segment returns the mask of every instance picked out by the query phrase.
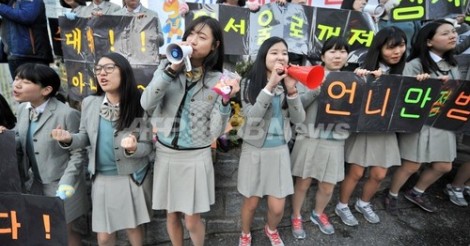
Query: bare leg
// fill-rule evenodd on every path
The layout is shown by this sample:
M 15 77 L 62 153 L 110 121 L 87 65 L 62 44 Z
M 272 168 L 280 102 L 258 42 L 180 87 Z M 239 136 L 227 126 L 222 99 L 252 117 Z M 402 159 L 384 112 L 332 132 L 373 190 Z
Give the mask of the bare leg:
M 141 246 L 143 245 L 144 235 L 144 231 L 142 226 L 137 226 L 136 228 L 128 229 L 126 229 L 126 231 L 129 241 L 130 242 L 132 246 Z
M 286 198 L 277 198 L 270 196 L 268 196 L 267 201 L 268 205 L 268 209 L 267 222 L 269 229 L 273 231 L 276 230 L 276 229 L 282 218 L 284 212 L 285 202 Z
M 68 241 L 68 245 L 71 246 L 81 246 L 82 244 L 81 239 L 81 235 L 77 232 L 72 229 L 74 221 L 68 224 L 67 225 Z
M 172 245 L 177 246 L 183 246 L 183 226 L 181 220 L 181 213 L 177 212 L 175 213 L 167 213 L 167 229 Z
M 249 234 L 255 211 L 261 198 L 259 197 L 250 197 L 248 198 L 244 198 L 244 199 L 241 212 L 242 228 L 242 232 L 245 234 Z
M 304 179 L 301 177 L 296 177 L 296 180 L 294 188 L 294 193 L 292 197 L 292 208 L 293 212 L 292 213 L 292 217 L 297 218 L 301 216 L 301 209 L 305 199 L 306 195 L 307 192 L 311 184 L 312 180 L 313 179 L 309 178 Z
M 335 184 L 328 183 L 324 182 L 319 182 L 318 185 L 318 189 L 316 193 L 315 200 L 315 212 L 319 215 L 321 215 L 331 199 L 335 185 Z
M 396 170 L 392 179 L 391 187 L 390 188 L 390 192 L 391 192 L 398 195 L 399 191 L 409 178 L 412 175 L 418 171 L 422 163 L 418 163 L 406 160 L 403 160 L 401 166 Z
M 421 174 L 419 179 L 415 187 L 419 189 L 424 191 L 431 185 L 446 173 L 452 170 L 452 163 L 448 162 L 434 162 L 433 164 L 432 162 L 432 167 L 428 168 Z
M 460 188 L 463 188 L 467 183 L 470 179 L 470 162 L 466 162 L 460 166 L 452 183 L 452 186 Z
M 385 177 L 388 169 L 383 167 L 373 166 L 370 170 L 370 174 L 368 179 L 364 185 L 361 200 L 365 202 L 369 202 L 376 193 L 380 186 L 381 182 Z
M 116 234 L 114 233 L 109 234 L 109 233 L 102 232 L 98 232 L 97 234 L 97 238 L 98 244 L 100 246 L 114 246 L 116 243 Z
M 345 178 L 341 184 L 340 189 L 340 202 L 346 204 L 348 204 L 351 196 L 359 180 L 362 178 L 364 171 L 365 168 L 356 164 L 350 164 L 350 168 Z
M 205 226 L 201 219 L 201 218 L 200 214 L 187 215 L 186 213 L 185 218 L 185 224 L 187 229 L 188 229 L 192 242 L 194 246 L 200 246 L 204 245 L 205 233 Z

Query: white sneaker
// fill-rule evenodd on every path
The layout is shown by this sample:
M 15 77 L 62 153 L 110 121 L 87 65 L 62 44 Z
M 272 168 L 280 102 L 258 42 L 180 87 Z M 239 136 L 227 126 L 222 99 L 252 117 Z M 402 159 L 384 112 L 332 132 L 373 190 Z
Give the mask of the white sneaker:
M 465 191 L 461 188 L 454 187 L 450 184 L 447 184 L 446 187 L 445 192 L 449 197 L 450 201 L 456 205 L 461 206 L 468 206 L 468 204 L 464 197 L 463 191 Z
M 363 207 L 359 205 L 359 201 L 360 200 L 356 201 L 355 206 L 356 211 L 360 212 L 368 222 L 375 224 L 380 222 L 380 219 L 376 213 L 374 212 L 370 203 Z

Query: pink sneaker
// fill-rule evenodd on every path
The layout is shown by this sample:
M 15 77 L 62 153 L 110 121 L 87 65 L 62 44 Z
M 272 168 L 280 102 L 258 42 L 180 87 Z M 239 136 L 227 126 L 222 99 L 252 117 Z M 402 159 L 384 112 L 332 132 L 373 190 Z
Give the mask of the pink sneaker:
M 291 221 L 292 233 L 295 239 L 305 239 L 306 237 L 306 233 L 304 229 L 303 228 L 303 223 L 302 218 L 297 218 L 291 217 Z
M 252 239 L 251 234 L 243 235 L 244 234 L 240 235 L 239 240 L 239 246 L 251 246 L 251 241 Z
M 277 229 L 276 230 L 274 233 L 269 233 L 268 230 L 268 225 L 265 225 L 264 231 L 266 236 L 268 237 L 270 241 L 272 246 L 284 246 L 284 244 L 281 238 L 280 237 L 279 233 Z

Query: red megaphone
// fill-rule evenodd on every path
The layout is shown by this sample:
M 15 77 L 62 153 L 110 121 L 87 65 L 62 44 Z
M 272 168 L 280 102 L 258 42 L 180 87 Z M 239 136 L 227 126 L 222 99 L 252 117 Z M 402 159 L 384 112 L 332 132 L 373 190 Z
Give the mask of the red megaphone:
M 288 66 L 287 71 L 288 75 L 297 80 L 307 87 L 308 88 L 312 90 L 320 86 L 324 78 L 324 69 L 321 65 L 318 65 L 314 66 Z

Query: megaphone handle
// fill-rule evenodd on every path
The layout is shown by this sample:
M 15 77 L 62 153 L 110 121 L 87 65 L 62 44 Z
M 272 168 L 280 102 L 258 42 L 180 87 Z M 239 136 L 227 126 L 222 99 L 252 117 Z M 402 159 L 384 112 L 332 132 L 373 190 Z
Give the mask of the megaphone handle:
M 191 71 L 192 69 L 191 62 L 189 56 L 186 56 L 184 59 L 185 67 L 187 72 Z

